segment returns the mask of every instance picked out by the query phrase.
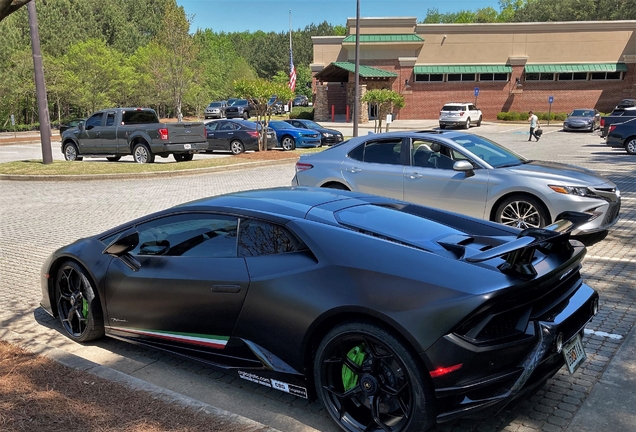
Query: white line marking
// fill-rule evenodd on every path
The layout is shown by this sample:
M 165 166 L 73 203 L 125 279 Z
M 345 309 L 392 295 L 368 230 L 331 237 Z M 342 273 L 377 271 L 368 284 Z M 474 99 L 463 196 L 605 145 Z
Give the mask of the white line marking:
M 587 334 L 594 335 L 602 337 L 607 337 L 611 339 L 619 340 L 623 338 L 623 336 L 615 334 L 611 334 L 604 332 L 600 331 L 596 331 L 588 329 L 584 330 L 585 334 Z
M 517 130 L 524 129 L 526 128 L 524 127 L 516 127 L 516 128 L 504 130 L 505 131 L 500 131 L 497 133 L 505 133 Z
M 602 260 L 616 262 L 626 262 L 630 263 L 633 262 L 633 259 L 627 258 L 615 258 L 600 256 L 589 255 L 585 257 L 585 259 L 589 259 Z

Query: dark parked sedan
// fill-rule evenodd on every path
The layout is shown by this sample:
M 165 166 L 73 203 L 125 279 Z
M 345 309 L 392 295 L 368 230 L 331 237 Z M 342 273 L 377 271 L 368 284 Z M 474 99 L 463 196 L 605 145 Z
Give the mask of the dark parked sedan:
M 601 116 L 599 111 L 595 109 L 576 109 L 569 113 L 563 124 L 563 131 L 571 131 L 580 130 L 592 132 L 600 127 L 600 122 Z
M 320 125 L 312 120 L 298 119 L 292 119 L 288 120 L 283 120 L 286 122 L 297 128 L 301 128 L 313 130 L 319 132 L 321 136 L 321 146 L 328 145 L 333 145 L 343 141 L 343 137 L 342 133 L 336 130 L 332 129 L 325 128 Z
M 523 230 L 376 196 L 327 189 L 285 188 L 242 192 L 199 200 L 155 213 L 57 249 L 42 267 L 42 308 L 59 319 L 63 330 L 74 341 L 86 342 L 106 335 L 202 360 L 252 382 L 304 398 L 318 397 L 334 421 L 346 431 L 376 431 L 415 432 L 464 415 L 492 414 L 545 382 L 565 365 L 572 374 L 586 357 L 581 338 L 585 326 L 598 310 L 598 294 L 581 280 L 580 270 L 586 247 L 569 238 L 573 223 L 564 219 L 543 229 Z
M 606 144 L 611 147 L 615 147 L 624 148 L 627 153 L 631 155 L 636 154 L 636 118 L 632 118 L 632 119 L 622 123 L 615 123 L 609 126 L 609 132 L 606 138 Z
M 77 127 L 81 122 L 87 120 L 84 118 L 75 118 L 77 119 L 73 119 L 68 122 L 64 124 L 61 124 L 59 128 L 59 132 L 60 136 L 68 129 Z
M 208 151 L 220 150 L 229 151 L 236 155 L 242 153 L 247 150 L 259 151 L 258 140 L 258 135 L 260 126 L 253 122 L 242 120 L 219 120 L 215 121 L 211 121 L 205 124 L 209 146 Z M 268 149 L 275 147 L 277 143 L 275 133 L 272 129 L 268 129 Z

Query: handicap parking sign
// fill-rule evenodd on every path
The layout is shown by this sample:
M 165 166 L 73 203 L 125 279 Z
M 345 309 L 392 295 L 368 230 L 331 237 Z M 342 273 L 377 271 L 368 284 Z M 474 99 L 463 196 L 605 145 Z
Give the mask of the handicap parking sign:
M 554 97 L 553 96 L 549 96 L 548 100 L 549 104 L 552 104 L 554 100 Z

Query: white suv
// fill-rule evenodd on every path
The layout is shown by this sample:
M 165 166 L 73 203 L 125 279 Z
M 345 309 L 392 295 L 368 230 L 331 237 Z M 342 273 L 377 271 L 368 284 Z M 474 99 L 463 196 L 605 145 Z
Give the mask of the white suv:
M 481 127 L 482 119 L 482 113 L 473 103 L 447 103 L 441 109 L 439 117 L 439 125 L 442 130 L 448 126 L 461 126 L 467 129 L 474 124 Z

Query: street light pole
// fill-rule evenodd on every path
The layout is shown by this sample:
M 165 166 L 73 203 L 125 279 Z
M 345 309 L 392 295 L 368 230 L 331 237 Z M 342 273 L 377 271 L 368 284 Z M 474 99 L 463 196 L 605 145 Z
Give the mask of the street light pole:
M 360 28 L 359 24 L 360 16 L 360 0 L 357 0 L 356 11 L 356 22 L 355 57 L 355 82 L 353 116 L 353 137 L 358 137 L 359 107 L 360 92 L 359 85 L 359 55 L 360 33 Z
M 51 133 L 45 84 L 44 79 L 43 66 L 40 43 L 37 18 L 35 0 L 31 0 L 27 5 L 31 38 L 37 100 L 41 142 L 43 162 L 45 164 L 52 164 Z

